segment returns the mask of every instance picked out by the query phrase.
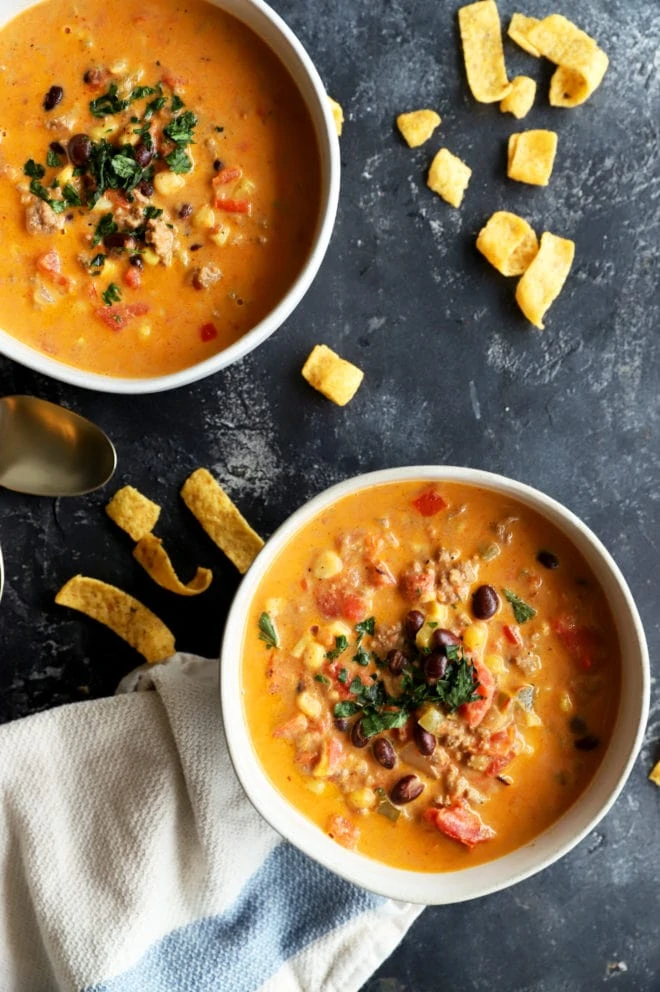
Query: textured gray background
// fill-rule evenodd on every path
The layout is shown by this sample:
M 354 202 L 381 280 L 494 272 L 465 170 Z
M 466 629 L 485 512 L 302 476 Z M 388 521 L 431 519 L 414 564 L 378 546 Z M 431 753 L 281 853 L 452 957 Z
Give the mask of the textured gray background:
M 279 332 L 243 362 L 205 382 L 160 397 L 128 398 L 97 395 L 56 384 L 0 358 L 1 393 L 29 392 L 59 401 L 98 421 L 113 435 L 121 459 L 116 485 L 130 481 L 164 505 L 160 532 L 185 576 L 195 564 L 213 565 L 217 578 L 206 596 L 183 602 L 157 589 L 131 559 L 129 542 L 101 512 L 108 492 L 73 501 L 28 500 L 0 490 L 0 530 L 8 581 L 0 615 L 0 719 L 9 719 L 64 702 L 107 694 L 138 659 L 108 631 L 52 605 L 54 592 L 76 570 L 116 582 L 169 619 L 181 648 L 213 655 L 238 577 L 179 504 L 177 490 L 191 468 L 205 464 L 221 479 L 258 530 L 267 535 L 308 497 L 348 475 L 389 465 L 423 463 L 467 464 L 507 474 L 545 490 L 583 517 L 611 550 L 631 585 L 645 625 L 656 672 L 658 647 L 658 384 L 658 48 L 660 6 L 653 0 L 587 0 L 562 7 L 598 39 L 612 60 L 603 85 L 584 106 L 569 112 L 544 105 L 549 69 L 506 42 L 509 72 L 534 74 L 541 83 L 538 105 L 522 125 L 470 99 L 458 52 L 454 4 L 434 1 L 277 0 L 275 7 L 298 33 L 348 117 L 341 143 L 343 185 L 337 226 L 321 274 L 300 308 Z M 617 990 L 660 990 L 660 791 L 645 779 L 660 745 L 660 714 L 656 687 L 643 752 L 619 801 L 596 831 L 558 865 L 506 892 L 465 905 L 427 910 L 394 955 L 367 984 L 364 992 L 431 992 L 443 988 L 517 992 L 581 992 L 611 981 Z M 576 239 L 576 263 L 543 333 L 530 329 L 513 303 L 513 282 L 498 275 L 474 250 L 475 234 L 494 208 L 521 212 L 535 227 Z M 560 134 L 552 184 L 540 190 L 505 180 L 505 138 L 520 127 L 550 126 Z M 298 373 L 309 349 L 322 340 L 365 369 L 365 384 L 349 407 L 340 410 L 309 390 Z M 450 208 L 426 190 L 425 173 L 432 155 L 443 143 L 473 166 L 473 179 L 461 211 Z M 410 151 L 393 130 L 396 113 L 426 105 L 439 109 L 444 124 L 427 145 Z M 542 16 L 554 7 L 530 0 L 524 12 Z M 508 2 L 500 7 L 505 24 L 517 5 Z

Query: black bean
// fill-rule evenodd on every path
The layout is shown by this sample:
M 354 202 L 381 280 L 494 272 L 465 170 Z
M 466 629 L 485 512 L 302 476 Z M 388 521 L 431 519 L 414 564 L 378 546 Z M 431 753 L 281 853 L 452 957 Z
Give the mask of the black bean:
M 569 724 L 570 730 L 575 734 L 585 734 L 587 728 L 587 724 L 580 716 L 575 716 L 571 718 Z
M 574 741 L 574 745 L 578 750 L 585 751 L 590 751 L 596 749 L 599 745 L 599 739 L 592 735 L 586 735 Z
M 194 252 L 200 250 L 203 246 L 203 245 L 199 243 L 195 243 L 190 246 L 190 251 Z
M 410 774 L 398 780 L 392 788 L 390 792 L 390 800 L 396 805 L 402 805 L 411 802 L 421 794 L 425 787 L 416 775 Z
M 69 157 L 73 165 L 77 167 L 84 167 L 89 161 L 92 149 L 92 142 L 88 135 L 83 133 L 79 133 L 72 136 L 69 140 L 67 147 Z
M 62 86 L 53 85 L 44 97 L 43 106 L 46 111 L 49 111 L 53 109 L 60 103 L 63 98 L 64 92 Z
M 472 597 L 472 612 L 477 619 L 485 620 L 490 618 L 498 611 L 500 604 L 500 599 L 495 589 L 489 585 L 481 585 L 474 593 Z
M 142 269 L 144 264 L 142 257 L 138 254 L 132 254 L 129 259 L 129 264 L 138 269 Z
M 459 638 L 446 628 L 436 628 L 432 633 L 430 641 L 431 647 L 442 651 L 446 654 L 446 648 L 452 646 L 459 646 L 461 642 Z
M 220 171 L 224 166 L 223 160 L 217 159 L 213 161 L 213 167 L 215 171 Z
M 128 233 L 114 232 L 104 236 L 103 241 L 105 247 L 109 249 L 121 248 L 125 247 L 126 243 L 130 237 Z
M 433 754 L 437 743 L 435 735 L 425 730 L 419 723 L 415 723 L 414 730 L 414 738 L 418 751 L 424 756 L 429 756 Z
M 536 557 L 538 562 L 548 569 L 556 569 L 559 565 L 559 560 L 555 554 L 546 550 L 540 550 Z
M 424 676 L 426 680 L 434 682 L 444 677 L 447 665 L 447 657 L 443 650 L 436 650 L 424 658 L 423 663 Z
M 344 732 L 348 729 L 349 725 L 349 720 L 345 718 L 336 718 L 334 722 L 335 728 L 339 731 Z
M 154 192 L 154 187 L 152 183 L 145 179 L 142 179 L 136 188 L 143 196 L 148 198 L 152 196 Z
M 178 214 L 179 218 L 184 219 L 188 217 L 192 214 L 193 210 L 192 204 L 188 203 L 184 203 L 179 209 Z
M 60 142 L 56 141 L 52 141 L 49 145 L 49 147 L 55 154 L 60 155 L 65 155 L 66 153 L 64 146 Z
M 392 674 L 396 675 L 400 674 L 403 669 L 406 665 L 408 660 L 405 654 L 401 651 L 397 649 L 393 649 L 388 652 L 387 659 L 388 666 Z
M 353 725 L 351 733 L 351 740 L 354 745 L 359 748 L 365 747 L 368 743 L 368 738 L 363 734 L 361 720 L 357 720 Z
M 155 155 L 155 149 L 153 146 L 149 147 L 141 141 L 134 147 L 134 154 L 135 160 L 139 166 L 143 168 L 149 165 Z
M 396 763 L 396 753 L 390 741 L 384 737 L 379 737 L 374 741 L 373 748 L 373 753 L 376 760 L 379 764 L 387 769 L 392 769 Z
M 418 631 L 420 630 L 424 623 L 424 614 L 417 610 L 410 610 L 406 616 L 404 624 L 406 637 L 410 640 L 414 640 Z

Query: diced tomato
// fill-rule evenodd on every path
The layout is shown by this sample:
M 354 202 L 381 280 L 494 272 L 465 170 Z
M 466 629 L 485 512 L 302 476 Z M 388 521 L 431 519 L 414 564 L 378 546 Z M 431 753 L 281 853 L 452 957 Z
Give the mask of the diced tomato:
M 471 849 L 478 844 L 493 838 L 496 834 L 493 829 L 482 821 L 479 815 L 466 805 L 456 804 L 446 807 L 431 807 L 423 814 L 425 819 L 450 838 L 459 842 Z
M 523 640 L 517 625 L 504 624 L 502 628 L 504 635 L 509 643 L 518 646 L 523 646 Z
M 58 252 L 54 249 L 51 249 L 36 258 L 36 263 L 37 269 L 49 278 L 49 280 L 55 284 L 67 289 L 71 282 L 70 278 L 61 274 L 61 260 Z
M 215 200 L 215 208 L 228 212 L 249 215 L 251 214 L 252 206 L 249 200 L 236 199 L 220 197 Z
M 317 606 L 327 618 L 342 617 L 350 621 L 357 622 L 365 618 L 368 612 L 368 605 L 365 598 L 356 593 L 348 591 L 339 586 L 328 583 L 318 587 L 315 597 Z
M 350 695 L 348 686 L 344 683 L 340 682 L 338 678 L 340 670 L 343 666 L 337 661 L 330 661 L 327 666 L 328 675 L 333 679 L 334 685 L 333 687 L 338 693 L 341 698 L 345 699 Z
M 200 329 L 200 337 L 203 342 L 208 342 L 214 339 L 218 336 L 218 331 L 213 323 L 210 322 L 203 325 Z
M 434 488 L 429 488 L 420 494 L 412 503 L 421 515 L 426 517 L 433 516 L 448 505 L 438 491 Z
M 313 772 L 314 777 L 318 778 L 329 777 L 339 770 L 341 759 L 343 752 L 343 746 L 340 740 L 333 736 L 329 736 L 323 743 L 322 748 L 315 766 Z
M 123 278 L 124 284 L 130 288 L 140 288 L 142 280 L 142 275 L 139 269 L 131 265 L 124 274 Z
M 95 312 L 98 317 L 112 330 L 117 331 L 124 329 L 133 317 L 143 315 L 149 312 L 149 305 L 143 302 L 138 302 L 131 304 L 118 304 L 108 307 L 99 308 Z
M 582 670 L 588 671 L 592 669 L 602 648 L 601 634 L 595 629 L 587 626 L 578 624 L 573 617 L 559 617 L 553 621 L 552 627 L 566 649 Z
M 242 169 L 238 167 L 224 167 L 218 171 L 211 181 L 214 186 L 224 185 L 236 180 L 239 180 L 242 176 Z
M 366 567 L 367 577 L 370 584 L 378 587 L 388 585 L 396 585 L 396 579 L 388 565 L 384 562 L 379 560 L 377 561 L 367 562 Z
M 436 577 L 435 572 L 431 569 L 424 571 L 420 571 L 410 568 L 401 574 L 399 578 L 399 588 L 402 595 L 408 602 L 413 603 L 421 601 L 425 602 L 432 598 L 435 588 Z
M 517 754 L 516 743 L 517 732 L 513 722 L 507 728 L 492 734 L 487 747 L 481 752 L 490 757 L 491 761 L 486 769 L 485 774 L 491 777 L 496 777 L 513 759 Z
M 308 721 L 306 716 L 302 713 L 298 713 L 288 720 L 276 727 L 273 731 L 273 737 L 292 741 L 307 730 L 308 726 Z
M 181 75 L 176 74 L 166 68 L 162 75 L 162 80 L 166 85 L 175 90 L 179 87 L 183 87 L 188 85 L 188 78 Z
M 476 691 L 481 698 L 470 703 L 466 703 L 459 707 L 459 713 L 471 729 L 477 727 L 483 719 L 491 706 L 495 690 L 495 680 L 489 668 L 477 660 L 475 666 L 479 684 Z
M 359 828 L 346 817 L 334 813 L 329 819 L 326 826 L 326 831 L 331 838 L 341 845 L 348 849 L 352 850 L 356 848 L 360 833 Z

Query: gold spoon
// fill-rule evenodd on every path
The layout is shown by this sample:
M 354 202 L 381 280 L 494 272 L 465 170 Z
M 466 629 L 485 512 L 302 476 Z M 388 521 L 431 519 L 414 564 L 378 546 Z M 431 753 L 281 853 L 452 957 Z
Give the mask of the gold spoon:
M 104 485 L 112 476 L 116 467 L 116 454 L 113 444 L 101 429 L 86 419 L 59 405 L 31 396 L 11 396 L 0 398 L 0 486 L 21 493 L 50 497 L 84 495 Z M 0 588 L 2 579 L 0 562 Z

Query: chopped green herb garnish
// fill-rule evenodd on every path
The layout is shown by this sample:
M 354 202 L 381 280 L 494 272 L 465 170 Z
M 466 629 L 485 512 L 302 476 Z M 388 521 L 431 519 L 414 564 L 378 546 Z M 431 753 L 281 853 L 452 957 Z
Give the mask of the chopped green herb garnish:
M 172 152 L 166 156 L 165 160 L 171 171 L 178 174 L 190 172 L 193 166 L 192 161 L 185 151 L 181 148 L 177 148 Z
M 335 648 L 326 653 L 326 657 L 331 660 L 334 660 L 340 656 L 348 647 L 348 639 L 343 635 L 339 635 L 335 637 Z
M 134 102 L 136 100 L 145 98 L 152 95 L 158 91 L 154 87 L 146 86 L 142 86 L 140 87 L 136 87 L 131 93 L 130 98 L 130 102 Z
M 342 668 L 339 672 L 337 677 L 339 682 L 345 684 L 348 678 L 348 671 L 346 668 Z
M 393 822 L 396 822 L 401 814 L 400 810 L 390 802 L 385 791 L 382 787 L 377 787 L 375 791 L 378 797 L 378 802 L 376 807 L 376 811 Z
M 356 624 L 354 628 L 360 639 L 366 634 L 373 635 L 375 630 L 375 617 L 372 616 Z
M 170 110 L 174 113 L 183 108 L 184 107 L 184 103 L 178 95 L 174 94 L 172 98 Z
M 262 612 L 259 618 L 258 624 L 259 630 L 259 639 L 265 642 L 268 648 L 272 649 L 279 646 L 279 641 L 276 629 L 270 615 L 266 612 Z
M 92 246 L 98 245 L 103 239 L 107 235 L 117 232 L 118 227 L 111 213 L 107 213 L 102 216 L 96 227 L 94 235 L 92 239 Z
M 511 605 L 517 623 L 522 624 L 531 619 L 536 615 L 536 610 L 511 591 L 505 588 L 503 591 L 506 598 Z
M 349 691 L 354 694 L 360 694 L 364 688 L 364 686 L 359 676 L 356 676 L 351 682 L 349 686 Z
M 149 205 L 144 208 L 144 215 L 146 220 L 156 219 L 163 214 L 163 208 L 158 208 L 152 205 Z
M 141 174 L 142 170 L 138 163 L 131 156 L 124 154 L 115 154 L 110 161 L 111 167 L 118 176 L 124 179 L 133 178 L 137 173 Z
M 112 304 L 120 301 L 122 296 L 119 286 L 115 283 L 111 282 L 103 293 L 102 297 L 106 306 L 111 306 Z
M 432 630 L 438 627 L 438 622 L 436 621 L 427 621 L 427 626 Z
M 118 88 L 116 84 L 111 83 L 106 93 L 89 102 L 89 108 L 92 115 L 99 118 L 119 113 L 126 109 L 131 101 L 122 99 L 117 96 Z
M 165 106 L 166 98 L 162 96 L 159 96 L 146 105 L 144 115 L 144 119 L 149 120 Z
M 24 173 L 25 175 L 34 179 L 41 179 L 45 174 L 45 168 L 41 165 L 37 163 L 32 159 L 29 159 L 24 165 Z
M 367 652 L 363 650 L 360 646 L 357 651 L 356 655 L 354 655 L 352 660 L 356 662 L 359 666 L 366 667 L 369 663 L 369 656 Z
M 347 700 L 336 704 L 333 711 L 335 717 L 340 718 L 350 717 L 360 710 L 360 706 L 355 702 Z
M 70 184 L 66 183 L 62 189 L 62 194 L 64 199 L 69 206 L 82 206 L 82 201 L 76 189 Z
M 91 260 L 90 264 L 90 268 L 101 269 L 105 262 L 107 256 L 105 254 L 99 253 Z
M 58 167 L 62 164 L 62 160 L 61 156 L 56 153 L 53 149 L 49 149 L 46 158 L 46 162 L 48 167 Z
M 168 125 L 164 127 L 163 132 L 166 137 L 177 145 L 182 146 L 190 144 L 194 139 L 194 130 L 197 124 L 197 118 L 193 112 L 188 110 L 173 118 Z
M 314 677 L 315 681 L 316 681 L 323 684 L 329 684 L 330 680 L 324 675 L 320 673 L 317 673 Z

